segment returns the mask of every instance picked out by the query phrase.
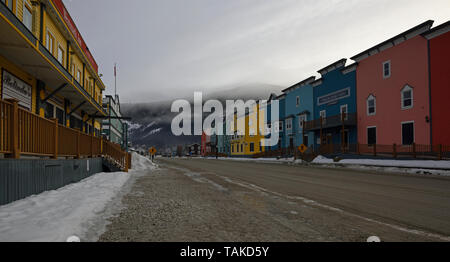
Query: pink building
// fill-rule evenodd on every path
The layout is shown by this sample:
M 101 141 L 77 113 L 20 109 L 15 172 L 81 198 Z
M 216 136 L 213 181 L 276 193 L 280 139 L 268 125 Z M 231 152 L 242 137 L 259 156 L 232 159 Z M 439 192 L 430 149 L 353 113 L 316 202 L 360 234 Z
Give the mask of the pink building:
M 358 141 L 362 144 L 380 144 L 391 145 L 395 143 L 399 145 L 424 144 L 430 144 L 431 133 L 430 128 L 430 98 L 428 56 L 428 40 L 421 35 L 432 27 L 434 21 L 427 21 L 407 31 L 361 53 L 351 58 L 358 63 L 357 72 L 357 108 L 358 130 Z

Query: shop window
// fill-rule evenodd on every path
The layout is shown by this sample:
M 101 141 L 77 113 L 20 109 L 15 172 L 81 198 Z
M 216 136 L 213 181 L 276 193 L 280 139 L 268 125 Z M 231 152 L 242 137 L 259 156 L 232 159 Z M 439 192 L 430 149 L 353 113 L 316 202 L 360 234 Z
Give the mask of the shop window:
M 410 86 L 407 85 L 402 89 L 401 94 L 401 105 L 402 109 L 411 109 L 413 106 L 413 90 Z
M 368 127 L 367 130 L 367 141 L 368 145 L 375 145 L 377 142 L 377 128 L 375 127 Z
M 412 145 L 414 142 L 414 123 L 412 122 L 408 122 L 406 123 L 402 123 L 402 144 L 405 145 Z

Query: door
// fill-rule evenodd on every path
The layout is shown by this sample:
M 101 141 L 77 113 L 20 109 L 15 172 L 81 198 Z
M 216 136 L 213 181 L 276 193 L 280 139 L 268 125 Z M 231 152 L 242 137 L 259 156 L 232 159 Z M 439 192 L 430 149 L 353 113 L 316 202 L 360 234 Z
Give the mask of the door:
M 402 144 L 405 145 L 412 145 L 414 142 L 414 123 L 410 122 L 408 123 L 403 123 L 402 126 Z

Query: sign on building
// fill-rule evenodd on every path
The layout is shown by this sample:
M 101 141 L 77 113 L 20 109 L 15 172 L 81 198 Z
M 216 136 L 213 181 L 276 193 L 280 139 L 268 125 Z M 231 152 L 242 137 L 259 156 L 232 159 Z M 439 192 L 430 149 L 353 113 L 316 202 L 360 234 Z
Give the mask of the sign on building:
M 19 105 L 31 111 L 32 105 L 32 87 L 20 79 L 16 77 L 4 69 L 2 72 L 2 99 L 16 99 L 19 101 Z
M 332 103 L 344 98 L 350 97 L 350 88 L 344 88 L 346 89 L 339 90 L 337 91 L 318 98 L 317 105 L 319 106 Z

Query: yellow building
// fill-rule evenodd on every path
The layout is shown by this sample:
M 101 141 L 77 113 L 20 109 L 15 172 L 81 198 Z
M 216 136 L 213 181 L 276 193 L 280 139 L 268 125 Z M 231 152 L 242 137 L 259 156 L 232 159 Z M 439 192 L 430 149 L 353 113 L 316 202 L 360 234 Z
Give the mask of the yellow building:
M 231 156 L 236 157 L 251 157 L 256 154 L 264 152 L 264 146 L 263 142 L 264 136 L 264 131 L 260 130 L 259 126 L 264 120 L 264 115 L 263 111 L 258 103 L 257 103 L 250 107 L 248 113 L 242 114 L 240 115 L 236 112 L 234 115 L 234 122 L 231 124 L 234 125 L 234 135 L 230 138 L 231 152 Z
M 106 115 L 102 107 L 102 93 L 105 87 L 98 74 L 98 67 L 87 46 L 72 19 L 61 0 L 0 0 L 0 72 L 1 84 L 0 89 L 1 99 L 15 99 L 19 101 L 19 106 L 48 119 L 56 118 L 60 124 L 99 136 L 101 128 L 101 117 Z

